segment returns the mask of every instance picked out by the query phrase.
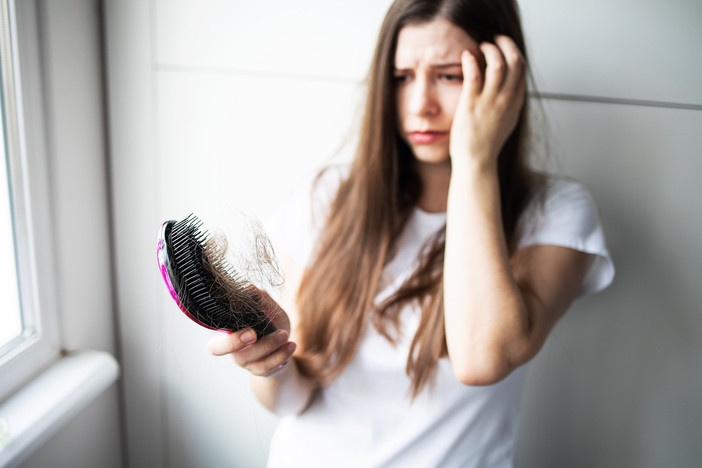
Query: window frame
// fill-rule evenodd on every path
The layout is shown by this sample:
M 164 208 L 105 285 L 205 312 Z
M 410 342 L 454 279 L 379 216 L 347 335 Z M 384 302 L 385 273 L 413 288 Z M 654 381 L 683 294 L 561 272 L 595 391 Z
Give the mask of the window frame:
M 0 401 L 3 401 L 60 357 L 61 349 L 56 282 L 55 244 L 53 239 L 50 168 L 46 143 L 47 139 L 44 120 L 45 104 L 43 90 L 40 47 L 39 20 L 35 2 L 17 2 L 13 0 L 1 0 L 3 42 L 10 45 L 3 52 L 10 57 L 2 62 L 2 110 L 5 116 L 6 146 L 20 290 L 20 300 L 25 331 L 19 338 L 11 342 L 14 346 L 0 358 Z

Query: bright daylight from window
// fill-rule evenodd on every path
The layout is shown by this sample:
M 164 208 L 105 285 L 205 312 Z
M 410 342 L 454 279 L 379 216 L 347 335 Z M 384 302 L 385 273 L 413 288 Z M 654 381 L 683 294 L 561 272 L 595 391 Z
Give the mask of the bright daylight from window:
M 0 310 L 0 357 L 3 353 L 3 347 L 21 334 L 22 330 L 22 325 L 17 278 L 16 260 L 13 230 L 13 224 L 8 184 L 9 176 L 5 146 L 4 125 L 0 125 L 0 168 L 0 296 L 5 301 Z M 1 114 L 0 119 L 4 120 Z M 0 124 L 5 124 L 1 120 Z

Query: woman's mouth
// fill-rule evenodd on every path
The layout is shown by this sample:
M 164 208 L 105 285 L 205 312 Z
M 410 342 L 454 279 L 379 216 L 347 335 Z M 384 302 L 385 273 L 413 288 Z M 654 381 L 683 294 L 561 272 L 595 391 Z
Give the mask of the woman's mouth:
M 408 136 L 410 140 L 414 143 L 421 144 L 425 144 L 432 143 L 445 137 L 450 133 L 446 131 L 415 131 L 413 132 L 409 132 Z

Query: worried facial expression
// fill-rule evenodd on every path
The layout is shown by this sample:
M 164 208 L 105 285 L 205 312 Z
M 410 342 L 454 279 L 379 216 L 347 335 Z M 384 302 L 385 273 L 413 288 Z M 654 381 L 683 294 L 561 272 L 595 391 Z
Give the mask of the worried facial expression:
M 399 130 L 402 137 L 409 145 L 420 162 L 429 163 L 449 163 L 449 153 L 450 130 L 463 83 L 463 75 L 460 56 L 463 50 L 468 50 L 480 57 L 478 45 L 465 31 L 447 20 L 440 18 L 426 23 L 410 24 L 401 29 L 398 36 L 394 67 L 394 75 L 396 83 L 396 100 Z

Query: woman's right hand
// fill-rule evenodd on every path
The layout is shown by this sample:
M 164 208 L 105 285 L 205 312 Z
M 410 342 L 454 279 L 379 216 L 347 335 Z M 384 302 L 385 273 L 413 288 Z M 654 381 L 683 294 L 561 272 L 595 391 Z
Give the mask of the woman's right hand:
M 283 370 L 291 358 L 297 345 L 289 340 L 290 328 L 290 322 L 287 315 L 279 305 L 263 290 L 257 290 L 263 310 L 276 328 L 275 332 L 262 337 L 257 337 L 255 331 L 249 328 L 232 333 L 221 332 L 212 337 L 208 343 L 208 349 L 211 354 L 218 356 L 230 354 L 239 366 L 249 371 L 252 375 L 266 377 L 275 375 Z

